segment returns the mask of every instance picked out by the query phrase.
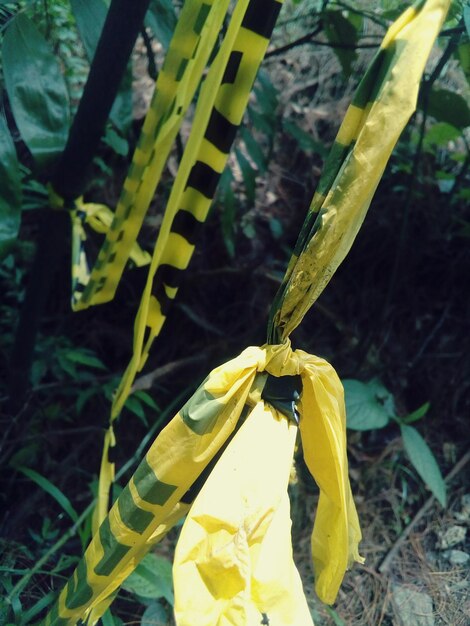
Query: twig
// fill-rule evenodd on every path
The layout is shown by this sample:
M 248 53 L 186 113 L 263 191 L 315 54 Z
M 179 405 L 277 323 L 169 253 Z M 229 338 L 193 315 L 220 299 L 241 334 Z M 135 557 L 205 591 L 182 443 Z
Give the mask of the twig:
M 434 503 L 434 497 L 432 494 L 426 501 L 416 514 L 410 523 L 395 542 L 382 561 L 378 569 L 381 574 L 388 572 L 394 559 L 402 547 L 406 540 L 418 523 L 424 516 Z M 445 482 L 448 483 L 461 471 L 470 460 L 470 451 L 468 451 L 454 466 L 445 478 Z
M 206 357 L 202 354 L 200 355 L 194 356 L 167 363 L 166 365 L 159 367 L 145 375 L 138 378 L 132 387 L 131 392 L 150 389 L 156 380 L 163 377 L 184 366 L 203 360 Z

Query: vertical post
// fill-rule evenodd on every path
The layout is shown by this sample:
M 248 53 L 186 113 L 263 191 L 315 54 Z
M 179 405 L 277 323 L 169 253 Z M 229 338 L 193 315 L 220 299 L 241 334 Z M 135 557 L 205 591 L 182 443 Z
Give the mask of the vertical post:
M 149 4 L 150 0 L 112 0 L 91 66 L 89 74 L 79 106 L 71 128 L 67 143 L 51 178 L 51 183 L 55 191 L 66 200 L 72 200 L 84 192 L 91 163 L 97 148 Z M 37 334 L 53 281 L 55 270 L 63 254 L 66 231 L 66 216 L 59 211 L 51 211 L 41 218 L 36 253 L 16 332 L 9 368 L 9 410 L 16 413 L 22 406 L 29 383 L 30 373 Z

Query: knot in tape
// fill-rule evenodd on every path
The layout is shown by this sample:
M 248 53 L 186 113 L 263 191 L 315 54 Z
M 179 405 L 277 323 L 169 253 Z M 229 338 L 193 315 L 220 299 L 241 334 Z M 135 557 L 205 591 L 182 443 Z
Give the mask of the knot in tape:
M 265 360 L 261 365 L 263 370 L 275 377 L 293 376 L 297 376 L 301 374 L 305 368 L 304 363 L 299 352 L 292 350 L 290 340 L 286 339 L 285 343 L 273 345 L 266 345 L 262 348 L 265 355 Z

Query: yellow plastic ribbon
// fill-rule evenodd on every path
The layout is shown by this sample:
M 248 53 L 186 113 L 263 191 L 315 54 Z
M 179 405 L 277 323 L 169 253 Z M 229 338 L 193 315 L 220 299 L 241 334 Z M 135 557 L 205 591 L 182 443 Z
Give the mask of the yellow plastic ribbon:
M 246 402 L 253 407 L 246 420 L 221 457 L 191 508 L 179 539 L 174 562 L 175 612 L 179 626 L 223 624 L 231 625 L 260 623 L 263 615 L 273 623 L 303 625 L 310 623 L 301 584 L 292 557 L 287 487 L 292 463 L 297 426 L 262 399 L 260 393 L 266 372 L 276 377 L 300 375 L 303 389 L 299 404 L 301 437 L 305 461 L 321 491 L 312 538 L 312 550 L 317 594 L 326 603 L 334 602 L 345 571 L 355 561 L 362 562 L 358 549 L 361 533 L 347 473 L 346 428 L 343 388 L 335 370 L 325 361 L 300 350 L 293 352 L 288 341 L 281 345 L 248 348 L 235 360 L 220 368 L 220 375 L 229 370 L 232 379 L 234 365 L 245 377 L 251 368 L 257 373 Z

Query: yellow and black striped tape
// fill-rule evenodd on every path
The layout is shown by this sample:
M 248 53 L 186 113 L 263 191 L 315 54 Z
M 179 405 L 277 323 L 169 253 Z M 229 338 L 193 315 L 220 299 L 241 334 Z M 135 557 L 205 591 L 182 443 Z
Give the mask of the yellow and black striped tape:
M 143 367 L 154 339 L 160 332 L 172 301 L 176 295 L 182 274 L 188 266 L 195 248 L 197 233 L 206 219 L 218 181 L 225 165 L 237 129 L 242 120 L 252 86 L 282 4 L 276 0 L 239 0 L 235 7 L 223 41 L 203 83 L 198 100 L 191 131 L 167 205 L 150 266 L 147 281 L 136 318 L 134 329 L 133 354 L 114 397 L 111 409 L 110 425 L 106 434 L 101 463 L 97 505 L 94 513 L 93 526 L 95 532 L 108 512 L 111 485 L 114 479 L 114 466 L 112 455 L 115 439 L 112 424 L 119 414 L 128 397 L 137 372 Z
M 163 66 L 159 74 L 152 99 L 115 212 L 113 220 L 90 276 L 89 271 L 83 271 L 83 262 L 80 271 L 74 270 L 82 279 L 75 284 L 72 300 L 73 310 L 80 310 L 112 299 L 128 258 L 136 240 L 146 213 L 157 188 L 162 172 L 179 129 L 201 79 L 205 67 L 216 41 L 229 5 L 229 0 L 187 0 L 184 4 Z
M 256 74 L 267 47 L 281 4 L 276 0 L 239 0 L 234 10 L 226 35 L 202 87 L 195 114 L 191 132 L 176 179 L 169 198 L 153 257 L 135 325 L 133 356 L 116 395 L 112 411 L 113 418 L 118 415 L 128 395 L 135 375 L 144 365 L 153 341 L 161 330 L 171 302 L 175 298 L 182 274 L 187 267 L 194 251 L 198 231 L 206 219 L 218 181 L 227 161 L 229 151 L 237 129 L 242 119 Z
M 371 65 L 364 76 L 348 109 L 326 162 L 322 174 L 283 281 L 271 310 L 268 337 L 271 342 L 281 341 L 289 336 L 321 293 L 348 252 L 363 221 L 391 153 L 403 129 L 416 107 L 419 84 L 431 48 L 448 10 L 449 0 L 420 0 L 406 10 L 390 27 Z

